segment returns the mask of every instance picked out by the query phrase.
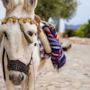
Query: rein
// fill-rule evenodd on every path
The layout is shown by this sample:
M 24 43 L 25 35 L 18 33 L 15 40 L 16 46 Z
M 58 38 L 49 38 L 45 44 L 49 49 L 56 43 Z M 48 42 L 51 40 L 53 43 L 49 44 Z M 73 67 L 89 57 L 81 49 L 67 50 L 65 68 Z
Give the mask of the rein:
M 2 60 L 2 66 L 4 78 L 4 80 L 6 80 L 5 71 L 5 63 L 4 59 L 5 53 L 5 49 L 3 49 Z

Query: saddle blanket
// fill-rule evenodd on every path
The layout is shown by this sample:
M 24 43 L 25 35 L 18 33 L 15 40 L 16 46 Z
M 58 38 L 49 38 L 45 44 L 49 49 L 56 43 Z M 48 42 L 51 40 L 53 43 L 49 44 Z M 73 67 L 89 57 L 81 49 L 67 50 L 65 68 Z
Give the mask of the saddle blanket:
M 51 25 L 49 25 L 45 24 L 42 28 L 42 29 L 46 35 L 50 44 L 51 50 L 52 50 L 51 54 L 47 54 L 45 51 L 43 46 L 41 42 L 40 43 L 40 55 L 42 59 L 44 58 L 45 59 L 51 57 L 51 60 L 54 67 L 58 69 L 62 67 L 66 62 L 66 57 L 62 48 L 60 42 L 57 38 L 57 34 L 55 28 Z

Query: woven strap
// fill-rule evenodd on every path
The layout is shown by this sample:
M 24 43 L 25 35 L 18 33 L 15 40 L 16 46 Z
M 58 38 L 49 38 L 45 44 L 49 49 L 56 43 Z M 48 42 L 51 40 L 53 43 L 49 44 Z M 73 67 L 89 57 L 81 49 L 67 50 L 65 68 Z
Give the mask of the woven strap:
M 56 38 L 57 36 L 56 32 L 54 27 L 49 25 L 50 26 L 46 25 L 43 27 L 43 29 L 47 36 L 52 50 L 51 55 L 51 59 L 53 64 L 55 68 L 59 69 L 60 68 L 64 65 L 66 61 L 66 57 L 64 53 L 60 43 L 58 39 Z
M 29 70 L 29 65 L 26 65 L 18 60 L 13 61 L 15 60 L 9 60 L 8 63 L 8 70 L 10 71 L 11 70 L 23 72 L 23 73 L 28 74 Z

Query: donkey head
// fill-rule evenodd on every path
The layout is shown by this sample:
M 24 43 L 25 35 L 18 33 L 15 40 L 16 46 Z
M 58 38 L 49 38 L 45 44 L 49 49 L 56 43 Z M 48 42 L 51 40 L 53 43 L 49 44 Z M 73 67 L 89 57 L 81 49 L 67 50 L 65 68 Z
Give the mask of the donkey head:
M 6 24 L 1 26 L 0 29 L 0 34 L 1 32 L 3 37 L 4 36 L 3 46 L 5 50 L 7 59 L 7 64 L 9 76 L 9 78 L 14 85 L 19 85 L 24 81 L 25 81 L 26 78 L 28 73 L 29 65 L 33 56 L 33 50 L 32 50 L 33 48 L 35 52 L 34 52 L 38 60 L 39 55 L 36 54 L 39 54 L 39 47 L 37 39 L 38 38 L 37 35 L 37 28 L 35 23 L 32 23 L 32 24 L 28 22 L 25 23 L 19 22 L 17 19 L 16 22 L 13 23 L 12 21 L 8 21 Z M 13 17 L 15 16 L 17 18 L 22 18 L 20 17 L 27 18 L 31 18 L 33 22 L 34 16 L 34 10 L 36 6 L 37 2 L 37 0 L 3 0 L 3 3 L 6 9 L 6 18 L 9 17 Z M 31 12 L 28 12 L 29 11 Z

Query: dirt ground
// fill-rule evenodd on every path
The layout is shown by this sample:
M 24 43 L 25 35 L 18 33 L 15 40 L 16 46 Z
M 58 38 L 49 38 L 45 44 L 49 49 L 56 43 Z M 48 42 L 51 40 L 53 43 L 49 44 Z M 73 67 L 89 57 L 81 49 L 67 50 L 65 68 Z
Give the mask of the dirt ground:
M 67 62 L 65 66 L 62 68 L 61 68 L 59 72 L 55 71 L 52 66 L 50 62 L 49 61 L 51 60 L 47 60 L 47 62 L 45 66 L 39 75 L 36 82 L 36 90 L 90 90 L 90 45 L 79 45 L 75 44 L 71 46 L 73 47 L 67 52 L 66 53 L 67 58 Z M 0 90 L 6 90 L 5 87 L 4 80 L 3 82 L 1 67 L 0 70 Z

